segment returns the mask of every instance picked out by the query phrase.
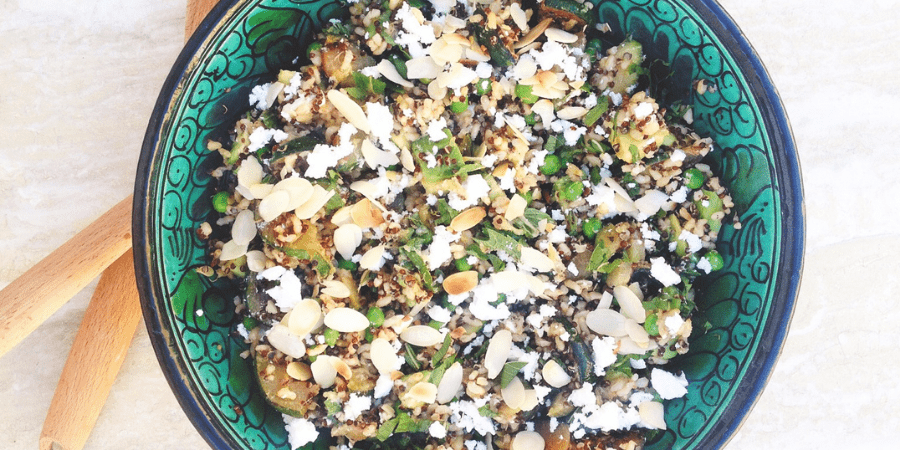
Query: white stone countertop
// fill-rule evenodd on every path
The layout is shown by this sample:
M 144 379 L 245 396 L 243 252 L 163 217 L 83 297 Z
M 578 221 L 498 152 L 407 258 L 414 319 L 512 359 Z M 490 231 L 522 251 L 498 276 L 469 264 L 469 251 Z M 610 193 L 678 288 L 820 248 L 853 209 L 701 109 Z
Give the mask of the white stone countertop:
M 789 113 L 800 154 L 806 195 L 807 241 L 803 281 L 791 328 L 782 355 L 760 400 L 726 449 L 788 448 L 799 449 L 896 448 L 900 419 L 900 311 L 895 302 L 900 296 L 900 153 L 897 142 L 900 131 L 900 2 L 889 0 L 791 0 L 787 1 L 719 0 L 746 34 L 768 68 Z M 5 286 L 131 192 L 143 135 L 157 94 L 182 45 L 185 3 L 177 0 L 0 0 L 0 288 Z M 200 449 L 208 447 L 182 413 L 160 370 L 142 323 L 85 449 Z M 0 358 L 0 449 L 36 449 L 43 421 L 72 341 L 97 281 L 93 282 L 11 352 Z

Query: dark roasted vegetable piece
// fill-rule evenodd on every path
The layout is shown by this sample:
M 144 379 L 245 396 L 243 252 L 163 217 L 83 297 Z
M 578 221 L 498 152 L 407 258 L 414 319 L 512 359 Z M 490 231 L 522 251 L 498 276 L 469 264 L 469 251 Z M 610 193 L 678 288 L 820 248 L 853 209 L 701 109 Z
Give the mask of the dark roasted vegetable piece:
M 538 3 L 538 13 L 541 18 L 549 17 L 553 18 L 554 22 L 570 29 L 566 25 L 572 23 L 582 26 L 586 25 L 591 27 L 595 24 L 596 20 L 595 14 L 592 12 L 591 3 L 589 2 L 580 3 L 574 0 L 545 0 L 542 2 Z
M 513 65 L 516 59 L 511 48 L 500 36 L 497 29 L 488 29 L 484 23 L 470 23 L 468 28 L 478 43 L 486 48 L 493 64 L 499 67 L 509 67 Z M 485 18 L 485 13 L 482 9 L 479 9 L 475 12 Z
M 308 411 L 316 408 L 315 398 L 321 388 L 312 381 L 301 381 L 293 378 L 287 374 L 287 364 L 285 360 L 270 359 L 257 352 L 255 356 L 257 380 L 268 402 L 278 411 L 295 417 L 305 417 Z

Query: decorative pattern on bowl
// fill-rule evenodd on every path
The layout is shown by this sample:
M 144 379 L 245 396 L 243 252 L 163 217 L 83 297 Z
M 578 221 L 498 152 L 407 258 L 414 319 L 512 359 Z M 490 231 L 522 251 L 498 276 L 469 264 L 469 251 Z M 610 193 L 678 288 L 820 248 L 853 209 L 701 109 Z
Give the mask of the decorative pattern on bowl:
M 596 2 L 599 21 L 608 23 L 619 41 L 628 34 L 642 43 L 648 58 L 667 60 L 676 74 L 658 99 L 664 105 L 680 101 L 693 105 L 696 130 L 714 139 L 717 149 L 711 162 L 730 190 L 743 227 L 724 226 L 718 246 L 727 266 L 702 282 L 698 304 L 703 312 L 695 323 L 709 322 L 710 329 L 691 338 L 691 353 L 673 361 L 674 368 L 684 370 L 691 382 L 687 397 L 667 402 L 666 419 L 669 429 L 652 437 L 648 449 L 706 449 L 723 447 L 749 411 L 768 378 L 787 332 L 799 283 L 804 241 L 802 190 L 795 147 L 784 110 L 763 66 L 744 37 L 724 11 L 713 0 L 623 0 Z M 186 414 L 214 449 L 288 449 L 287 438 L 280 414 L 269 406 L 255 384 L 252 364 L 239 356 L 247 347 L 234 332 L 234 293 L 197 275 L 194 269 L 206 263 L 205 245 L 194 232 L 210 214 L 211 179 L 205 174 L 213 163 L 205 146 L 207 139 L 221 139 L 248 105 L 249 90 L 285 67 L 304 49 L 312 31 L 346 8 L 337 1 L 263 0 L 223 0 L 204 22 L 179 57 L 162 90 L 146 134 L 135 186 L 134 230 L 136 267 L 146 322 L 161 365 Z M 693 81 L 703 79 L 717 88 L 700 96 L 691 86 Z

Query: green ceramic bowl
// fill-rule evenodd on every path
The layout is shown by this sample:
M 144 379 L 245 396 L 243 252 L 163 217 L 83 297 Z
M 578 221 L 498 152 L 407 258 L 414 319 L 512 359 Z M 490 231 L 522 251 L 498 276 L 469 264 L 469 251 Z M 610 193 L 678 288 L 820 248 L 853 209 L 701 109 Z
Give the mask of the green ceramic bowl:
M 692 336 L 690 353 L 674 362 L 691 380 L 688 396 L 667 403 L 666 418 L 669 428 L 648 444 L 650 449 L 711 449 L 723 447 L 747 415 L 767 381 L 787 333 L 800 278 L 804 239 L 803 197 L 796 150 L 784 109 L 760 60 L 733 21 L 713 0 L 601 0 L 595 9 L 601 21 L 609 23 L 618 39 L 630 35 L 642 43 L 648 57 L 668 61 L 677 74 L 660 103 L 682 100 L 694 105 L 695 125 L 701 134 L 711 136 L 720 150 L 712 162 L 730 189 L 743 226 L 737 230 L 726 226 L 719 240 L 726 267 L 700 285 L 701 323 L 708 320 L 712 329 Z M 238 355 L 247 347 L 233 332 L 235 293 L 211 284 L 192 270 L 206 262 L 204 246 L 194 231 L 210 214 L 211 179 L 204 174 L 213 162 L 205 148 L 206 140 L 222 138 L 246 106 L 250 88 L 271 77 L 305 47 L 314 29 L 345 8 L 335 0 L 222 0 L 185 47 L 163 87 L 146 134 L 135 187 L 134 220 L 135 263 L 146 322 L 162 369 L 190 420 L 214 449 L 288 449 L 287 438 L 280 414 L 268 406 L 254 384 L 252 366 Z M 696 79 L 710 80 L 718 89 L 700 96 L 688 86 Z

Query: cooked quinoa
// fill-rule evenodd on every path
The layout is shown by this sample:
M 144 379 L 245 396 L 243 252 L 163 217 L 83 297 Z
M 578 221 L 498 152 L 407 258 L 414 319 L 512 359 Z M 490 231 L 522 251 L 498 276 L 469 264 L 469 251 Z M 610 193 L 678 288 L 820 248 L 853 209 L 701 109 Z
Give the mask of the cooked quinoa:
M 249 112 L 237 123 L 229 141 L 208 143 L 224 162 L 212 174 L 219 182 L 213 205 L 219 216 L 197 231 L 210 244 L 210 265 L 199 270 L 209 277 L 232 279 L 244 292 L 237 307 L 244 320 L 235 328 L 249 344 L 262 390 L 284 417 L 293 449 L 322 438 L 335 448 L 500 449 L 640 448 L 648 432 L 666 428 L 663 401 L 686 394 L 685 376 L 661 368 L 674 356 L 687 352 L 694 307 L 693 280 L 722 266 L 714 240 L 733 203 L 703 158 L 714 146 L 689 128 L 690 110 L 668 111 L 651 98 L 640 44 L 629 39 L 614 46 L 602 44 L 604 25 L 591 22 L 590 5 L 571 0 L 545 0 L 533 9 L 516 2 L 360 0 L 349 5 L 349 18 L 332 22 L 307 49 L 305 65 L 279 72 L 276 80 L 252 89 Z

